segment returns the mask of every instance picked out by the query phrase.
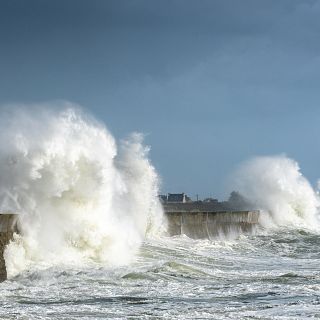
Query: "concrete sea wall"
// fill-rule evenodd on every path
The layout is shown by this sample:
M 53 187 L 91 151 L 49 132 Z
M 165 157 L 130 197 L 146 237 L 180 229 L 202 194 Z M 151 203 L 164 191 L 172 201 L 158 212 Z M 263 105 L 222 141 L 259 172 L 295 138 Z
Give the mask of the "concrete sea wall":
M 0 214 L 0 281 L 3 281 L 7 279 L 7 274 L 4 257 L 3 254 L 6 246 L 13 237 L 14 232 L 17 232 L 17 215 L 13 214 Z
M 172 236 L 184 234 L 191 238 L 198 239 L 212 239 L 220 236 L 237 235 L 241 233 L 252 233 L 259 221 L 259 211 L 241 211 L 207 212 L 193 212 L 179 211 L 181 212 L 166 211 L 166 215 L 168 220 L 168 232 L 170 236 Z
M 211 239 L 220 236 L 224 236 L 232 234 L 247 233 L 252 232 L 258 223 L 259 217 L 259 211 L 223 211 L 219 212 L 191 211 L 176 211 L 177 208 L 167 207 L 165 211 L 168 221 L 168 232 L 170 236 L 172 236 L 184 234 L 191 238 L 198 239 Z M 3 281 L 7 279 L 7 275 L 5 261 L 3 255 L 6 246 L 13 237 L 13 233 L 18 232 L 17 221 L 17 215 L 13 214 L 0 214 L 0 281 Z

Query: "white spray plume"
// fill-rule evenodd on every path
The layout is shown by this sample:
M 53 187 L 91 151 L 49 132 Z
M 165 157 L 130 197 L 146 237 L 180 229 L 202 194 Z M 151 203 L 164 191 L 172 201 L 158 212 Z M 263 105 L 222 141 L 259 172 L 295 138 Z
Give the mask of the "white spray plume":
M 301 173 L 297 162 L 282 155 L 276 156 L 255 157 L 239 166 L 232 178 L 233 187 L 237 190 L 252 203 L 255 208 L 263 211 L 261 215 L 261 223 L 265 226 L 285 226 L 290 225 L 292 226 L 317 228 L 318 224 L 318 216 L 320 200 L 317 194 L 308 181 Z
M 63 263 L 78 263 L 94 260 L 112 264 L 123 264 L 129 262 L 141 244 L 147 231 L 156 232 L 161 229 L 163 221 L 162 209 L 157 197 L 158 191 L 158 177 L 148 158 L 148 149 L 142 145 L 142 136 L 136 133 L 129 139 L 122 142 L 118 149 L 114 139 L 104 126 L 84 115 L 78 108 L 68 104 L 67 108 L 54 109 L 45 107 L 29 108 L 18 108 L 13 111 L 2 114 L 0 125 L 0 212 L 19 212 L 19 224 L 21 233 L 6 249 L 5 258 L 9 276 L 13 276 L 32 265 L 47 265 Z

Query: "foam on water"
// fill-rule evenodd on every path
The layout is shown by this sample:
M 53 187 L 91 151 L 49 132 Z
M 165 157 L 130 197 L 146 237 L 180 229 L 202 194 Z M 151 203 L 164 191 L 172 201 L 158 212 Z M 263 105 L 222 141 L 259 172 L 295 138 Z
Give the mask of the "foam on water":
M 16 108 L 1 115 L 0 152 L 0 211 L 19 213 L 19 225 L 21 232 L 7 248 L 5 252 L 5 258 L 9 276 L 13 276 L 32 265 L 39 267 L 62 263 L 77 264 L 90 260 L 96 260 L 115 265 L 127 263 L 140 246 L 147 232 L 152 233 L 159 232 L 163 223 L 161 204 L 157 200 L 158 188 L 158 178 L 155 170 L 148 160 L 148 148 L 142 146 L 142 136 L 136 133 L 118 145 L 113 137 L 103 125 L 85 115 L 70 104 L 58 110 L 41 107 L 25 108 Z
M 149 149 L 142 144 L 142 135 L 134 134 L 128 139 L 117 143 L 104 125 L 84 114 L 76 107 L 70 104 L 66 104 L 58 109 L 45 106 L 17 108 L 7 112 L 2 111 L 0 123 L 0 212 L 13 212 L 19 214 L 19 225 L 21 233 L 6 247 L 5 256 L 9 278 L 28 268 L 47 268 L 53 265 L 81 265 L 94 261 L 101 262 L 105 265 L 117 266 L 129 263 L 141 245 L 146 235 L 160 234 L 165 228 L 161 206 L 158 200 L 158 175 L 148 159 Z M 232 189 L 239 191 L 252 203 L 253 208 L 262 210 L 261 223 L 264 227 L 285 226 L 302 227 L 318 229 L 319 197 L 308 181 L 301 173 L 298 165 L 295 161 L 284 156 L 256 157 L 240 165 L 232 180 Z
M 316 226 L 319 203 L 318 195 L 302 175 L 296 162 L 283 156 L 255 158 L 241 165 L 234 176 L 232 187 L 237 189 L 257 207 L 264 211 L 262 216 L 271 218 L 262 220 L 263 226 L 284 226 L 280 229 L 261 229 L 256 236 L 242 235 L 236 239 L 193 240 L 185 236 L 150 238 L 143 242 L 145 235 L 161 232 L 163 215 L 157 197 L 158 177 L 148 158 L 148 149 L 142 145 L 141 136 L 136 134 L 118 144 L 103 125 L 89 119 L 72 106 L 56 111 L 43 111 L 43 105 L 40 109 L 16 110 L 0 116 L 0 211 L 19 212 L 21 233 L 6 249 L 5 256 L 10 277 L 27 268 L 31 270 L 0 284 L 0 318 L 12 317 L 66 319 L 130 318 L 211 319 L 277 318 L 288 319 L 319 316 L 320 277 L 319 268 L 319 233 L 312 230 L 299 230 L 301 226 Z M 132 264 L 126 264 L 143 244 Z
M 103 318 L 124 319 L 129 318 L 144 319 L 287 319 L 316 318 L 320 316 L 319 303 L 320 290 L 319 253 L 320 236 L 314 233 L 284 228 L 281 230 L 264 230 L 264 234 L 253 236 L 243 236 L 235 241 L 222 241 L 194 240 L 184 236 L 146 240 L 133 263 L 122 267 L 106 268 L 94 264 L 90 267 L 77 265 L 72 268 L 57 266 L 43 270 L 32 270 L 0 285 L 0 318 L 55 319 L 99 319 Z

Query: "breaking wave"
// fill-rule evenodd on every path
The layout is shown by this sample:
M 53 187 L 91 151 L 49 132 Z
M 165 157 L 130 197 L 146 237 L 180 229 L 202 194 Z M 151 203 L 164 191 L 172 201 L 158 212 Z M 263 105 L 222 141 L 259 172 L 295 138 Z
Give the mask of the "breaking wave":
M 257 157 L 249 160 L 240 165 L 233 176 L 232 180 L 232 184 L 244 197 L 248 199 L 252 207 L 258 209 L 262 210 L 261 219 L 261 224 L 268 227 L 281 226 L 291 226 L 313 228 L 318 228 L 318 220 L 320 200 L 318 195 L 306 178 L 301 173 L 297 162 L 285 156 L 267 156 L 263 157 Z
M 146 234 L 161 232 L 163 221 L 162 209 L 157 197 L 158 191 L 158 178 L 155 170 L 148 160 L 148 148 L 143 146 L 141 134 L 134 134 L 128 139 L 117 144 L 104 125 L 84 114 L 75 106 L 68 104 L 58 110 L 42 106 L 29 108 L 16 108 L 12 111 L 2 112 L 0 123 L 0 211 L 18 213 L 20 234 L 6 247 L 5 256 L 8 274 L 12 276 L 33 265 L 39 266 L 66 263 L 80 263 L 84 261 L 101 261 L 108 264 L 117 265 L 129 262 L 141 244 Z

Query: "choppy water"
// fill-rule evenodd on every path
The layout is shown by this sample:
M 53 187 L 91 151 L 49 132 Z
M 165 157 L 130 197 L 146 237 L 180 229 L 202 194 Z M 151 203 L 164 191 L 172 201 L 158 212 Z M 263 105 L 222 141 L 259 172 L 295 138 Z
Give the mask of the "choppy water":
M 12 279 L 0 284 L 0 319 L 9 319 L 141 319 L 291 319 L 320 318 L 320 280 L 319 253 L 320 235 L 302 230 L 292 230 L 285 229 L 275 232 L 262 232 L 258 235 L 241 237 L 233 241 L 222 241 L 192 240 L 186 237 L 166 238 L 145 242 L 135 262 L 128 266 L 119 268 L 107 268 L 96 263 L 86 268 L 52 268 L 39 271 L 28 271 Z
M 261 211 L 260 224 L 269 231 L 259 231 L 257 235 L 244 236 L 232 241 L 197 241 L 182 237 L 144 241 L 144 236 L 155 237 L 165 230 L 162 208 L 158 200 L 158 176 L 148 157 L 149 148 L 144 146 L 141 135 L 133 134 L 130 138 L 117 142 L 102 124 L 81 112 L 75 105 L 65 104 L 61 106 L 14 107 L 7 111 L 0 111 L 0 212 L 19 212 L 20 236 L 16 236 L 4 252 L 10 280 L 0 284 L 0 319 L 186 319 L 293 319 L 320 317 L 319 298 L 319 234 L 308 231 L 297 231 L 297 227 L 319 230 L 319 218 L 320 199 L 319 194 L 302 174 L 297 162 L 284 156 L 271 156 L 254 158 L 240 166 L 230 185 L 246 197 L 248 201 Z M 284 226 L 297 226 L 290 230 Z M 133 257 L 134 262 L 127 266 Z M 105 261 L 100 263 L 87 261 Z M 278 231 L 270 231 L 276 227 Z

